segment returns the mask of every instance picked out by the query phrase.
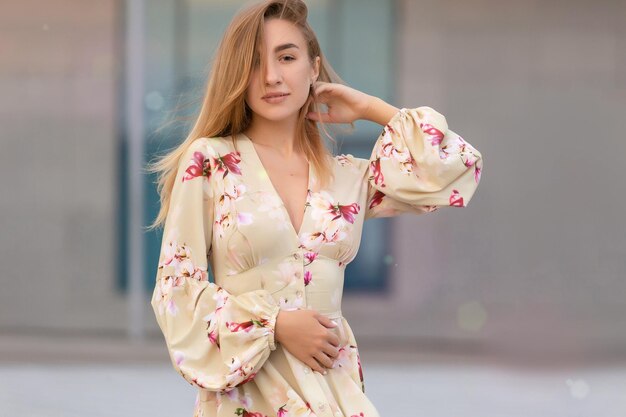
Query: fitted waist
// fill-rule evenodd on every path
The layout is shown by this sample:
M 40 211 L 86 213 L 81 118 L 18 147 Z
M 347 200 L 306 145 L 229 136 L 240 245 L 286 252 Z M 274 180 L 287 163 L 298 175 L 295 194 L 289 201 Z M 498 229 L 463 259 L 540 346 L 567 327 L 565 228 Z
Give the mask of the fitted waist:
M 343 317 L 341 309 L 336 311 L 324 312 L 320 312 L 320 314 L 322 314 L 330 319 L 339 319 Z
M 330 318 L 337 318 L 342 317 L 341 306 L 344 278 L 345 266 L 335 259 L 317 255 L 312 261 L 310 257 L 305 256 L 307 250 L 300 250 L 281 258 L 273 259 L 242 272 L 224 276 L 216 275 L 216 283 L 221 286 L 228 292 L 235 295 L 256 290 L 266 290 L 283 309 L 306 308 L 312 308 Z

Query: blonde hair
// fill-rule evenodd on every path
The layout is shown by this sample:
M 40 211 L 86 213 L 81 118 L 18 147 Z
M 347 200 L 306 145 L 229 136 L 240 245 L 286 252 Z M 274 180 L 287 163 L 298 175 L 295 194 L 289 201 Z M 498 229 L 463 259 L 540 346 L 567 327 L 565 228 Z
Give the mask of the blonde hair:
M 151 164 L 147 164 L 147 171 L 158 174 L 157 189 L 160 196 L 161 207 L 155 220 L 148 228 L 149 230 L 164 225 L 169 207 L 170 197 L 181 157 L 196 139 L 206 137 L 228 137 L 243 132 L 249 125 L 252 118 L 252 111 L 245 101 L 246 90 L 255 65 L 258 61 L 260 54 L 261 78 L 265 72 L 265 66 L 263 40 L 264 23 L 266 19 L 277 18 L 292 22 L 300 29 L 306 42 L 310 62 L 314 63 L 315 57 L 320 56 L 319 81 L 345 84 L 332 68 L 322 53 L 316 35 L 307 22 L 308 8 L 302 0 L 265 0 L 248 6 L 239 11 L 228 26 L 217 49 L 212 69 L 209 73 L 206 89 L 200 110 L 192 129 L 185 140 L 178 146 Z M 322 187 L 330 181 L 333 176 L 332 167 L 332 155 L 320 135 L 316 121 L 305 118 L 307 112 L 312 111 L 320 113 L 319 106 L 314 101 L 314 91 L 311 87 L 309 97 L 299 112 L 296 127 L 295 147 L 302 149 L 315 171 L 317 179 Z M 320 122 L 325 134 L 336 145 L 336 141 L 328 133 L 323 123 Z

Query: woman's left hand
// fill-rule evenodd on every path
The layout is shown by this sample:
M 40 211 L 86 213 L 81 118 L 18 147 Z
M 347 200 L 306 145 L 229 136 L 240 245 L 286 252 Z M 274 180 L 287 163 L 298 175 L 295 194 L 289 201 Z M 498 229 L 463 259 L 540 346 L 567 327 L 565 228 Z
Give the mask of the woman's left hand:
M 318 81 L 313 84 L 315 101 L 326 105 L 328 109 L 326 113 L 321 112 L 321 121 L 316 112 L 308 112 L 306 116 L 309 119 L 329 123 L 351 123 L 364 117 L 370 101 L 373 97 L 350 87 L 342 84 Z

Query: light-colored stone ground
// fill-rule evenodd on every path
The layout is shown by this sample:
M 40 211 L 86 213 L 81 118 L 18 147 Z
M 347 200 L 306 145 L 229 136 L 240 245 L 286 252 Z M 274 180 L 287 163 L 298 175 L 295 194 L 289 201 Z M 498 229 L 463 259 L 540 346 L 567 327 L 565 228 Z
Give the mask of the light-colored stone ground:
M 615 360 L 599 362 L 592 367 L 586 358 L 559 364 L 553 360 L 535 361 L 498 358 L 493 355 L 458 355 L 453 350 L 434 353 L 410 344 L 403 347 L 391 344 L 386 351 L 364 344 L 360 347 L 364 370 L 366 393 L 377 406 L 382 417 L 412 416 L 445 417 L 626 417 L 626 364 Z M 162 339 L 156 338 L 137 345 L 115 337 L 86 338 L 70 336 L 44 337 L 5 334 L 0 336 L 0 417 L 158 417 L 191 416 L 196 391 L 171 368 Z
M 409 366 L 387 365 L 378 362 L 369 364 L 365 369 L 367 394 L 377 406 L 382 417 L 410 416 L 451 417 L 617 417 L 626 415 L 626 368 L 529 372 L 477 365 L 414 364 Z M 167 365 L 47 365 L 7 364 L 0 366 L 0 415 L 8 417 L 130 417 L 145 416 L 156 417 L 191 416 L 195 395 L 195 390 Z

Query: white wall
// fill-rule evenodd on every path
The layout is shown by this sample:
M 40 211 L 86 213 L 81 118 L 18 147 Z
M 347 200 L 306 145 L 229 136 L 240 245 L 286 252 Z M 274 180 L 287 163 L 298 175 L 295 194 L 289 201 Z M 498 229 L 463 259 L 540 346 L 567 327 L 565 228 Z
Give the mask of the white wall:
M 0 201 L 0 261 L 2 265 L 0 297 L 0 330 L 5 331 L 41 331 L 78 328 L 88 332 L 119 326 L 125 319 L 124 301 L 115 295 L 114 287 L 116 270 L 117 182 L 117 85 L 121 67 L 118 39 L 119 12 L 116 1 L 83 2 L 56 0 L 44 2 L 26 0 L 3 5 L 0 21 L 2 48 L 0 55 L 0 187 L 3 191 Z
M 626 353 L 626 332 L 621 330 L 625 313 L 626 239 L 624 171 L 626 106 L 626 1 L 567 2 L 433 1 L 398 0 L 398 21 L 396 106 L 429 105 L 447 115 L 449 126 L 482 151 L 485 162 L 480 188 L 466 209 L 448 208 L 423 216 L 402 216 L 395 223 L 393 291 L 388 298 L 345 295 L 343 310 L 361 343 L 386 347 L 394 340 L 406 340 L 418 349 L 498 350 L 545 352 L 620 354 Z M 55 0 L 42 5 L 30 0 L 6 5 L 0 17 L 1 37 L 8 53 L 0 53 L 0 183 L 4 192 L 0 201 L 1 253 L 0 330 L 41 331 L 72 329 L 82 332 L 125 329 L 126 313 L 124 299 L 115 293 L 116 267 L 117 131 L 118 82 L 120 75 L 120 2 L 83 2 Z M 156 322 L 146 324 L 156 336 Z M 147 319 L 152 313 L 146 302 Z
M 355 324 L 355 332 L 376 338 L 381 331 L 416 338 L 416 342 L 440 347 L 445 340 L 467 340 L 459 348 L 504 349 L 542 354 L 552 350 L 578 355 L 593 352 L 606 355 L 626 353 L 626 333 L 623 329 L 626 286 L 626 195 L 624 162 L 626 153 L 626 1 L 573 2 L 429 1 L 400 1 L 399 20 L 404 31 L 399 39 L 398 90 L 399 106 L 429 105 L 446 115 L 450 127 L 483 152 L 485 166 L 479 189 L 466 209 L 448 208 L 427 216 L 405 217 L 396 223 L 396 299 L 387 306 L 398 306 L 396 314 L 382 308 L 377 321 L 384 322 L 394 314 L 400 317 L 395 326 L 376 326 L 369 320 Z M 345 314 L 359 320 L 373 308 L 354 306 Z

